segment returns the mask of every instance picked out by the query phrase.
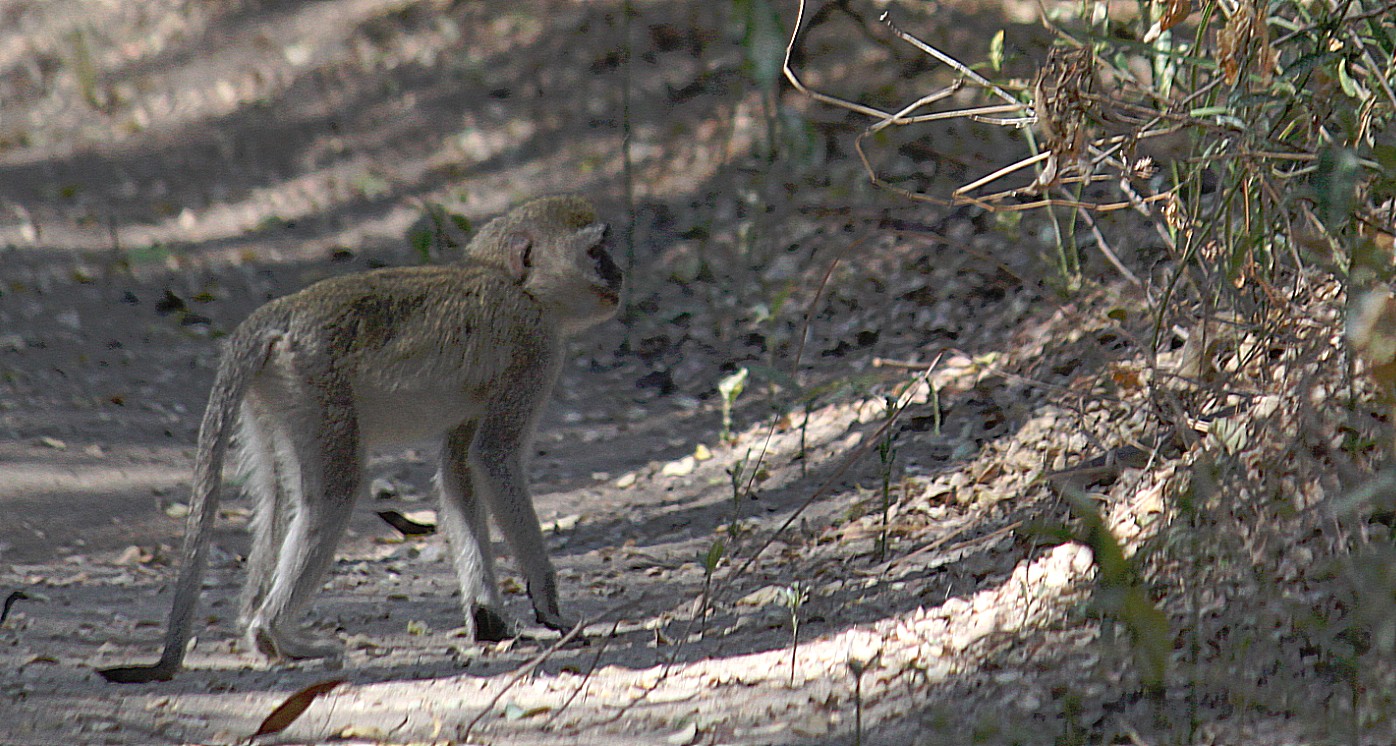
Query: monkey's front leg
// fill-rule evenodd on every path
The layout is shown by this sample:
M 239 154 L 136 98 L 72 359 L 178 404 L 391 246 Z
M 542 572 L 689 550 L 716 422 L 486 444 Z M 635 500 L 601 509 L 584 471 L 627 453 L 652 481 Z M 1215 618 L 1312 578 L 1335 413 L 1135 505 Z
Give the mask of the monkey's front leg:
M 469 464 L 469 449 L 476 430 L 474 423 L 467 423 L 448 434 L 442 448 L 437 478 L 440 495 L 440 523 L 445 531 L 461 591 L 461 603 L 466 616 L 465 627 L 469 635 L 478 641 L 501 641 L 516 634 L 503 615 L 490 540 L 486 507 L 476 494 Z
M 527 440 L 510 437 L 513 433 L 488 432 L 484 428 L 497 430 L 499 422 L 485 424 L 472 447 L 470 461 L 475 477 L 474 483 L 489 507 L 516 557 L 525 578 L 537 621 L 550 629 L 567 632 L 576 624 L 561 613 L 555 571 L 547 555 L 546 547 L 533 504 L 526 488 L 522 454 L 527 446 Z

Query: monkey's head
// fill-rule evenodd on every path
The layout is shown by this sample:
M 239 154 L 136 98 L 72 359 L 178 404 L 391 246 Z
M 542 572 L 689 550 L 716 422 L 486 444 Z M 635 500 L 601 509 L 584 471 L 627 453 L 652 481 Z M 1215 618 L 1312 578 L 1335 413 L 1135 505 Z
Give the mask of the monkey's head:
M 503 269 L 534 299 L 554 312 L 565 332 L 572 333 L 611 318 L 618 308 L 624 275 L 609 254 L 609 226 L 597 220 L 594 208 L 588 200 L 579 195 L 538 198 L 519 206 L 484 226 L 466 249 L 467 258 Z

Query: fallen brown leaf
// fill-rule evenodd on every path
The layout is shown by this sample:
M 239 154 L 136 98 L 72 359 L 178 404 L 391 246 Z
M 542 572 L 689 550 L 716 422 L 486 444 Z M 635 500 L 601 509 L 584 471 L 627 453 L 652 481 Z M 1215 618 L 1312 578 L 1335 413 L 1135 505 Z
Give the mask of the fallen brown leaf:
M 14 591 L 7 596 L 3 603 L 3 607 L 0 611 L 0 623 L 3 623 L 9 615 L 12 607 L 16 601 L 29 599 L 30 597 L 22 591 Z
M 1190 0 L 1163 0 L 1164 7 L 1161 11 L 1159 16 L 1147 32 L 1143 40 L 1145 44 L 1150 44 L 1157 40 L 1163 32 L 1167 31 L 1185 19 L 1192 12 L 1192 5 Z
M 378 516 L 387 523 L 405 536 L 411 536 L 430 535 L 436 531 L 436 525 L 420 523 L 412 520 L 395 510 L 377 511 Z
M 342 679 L 334 679 L 312 684 L 290 696 L 268 715 L 252 738 L 277 733 L 292 724 L 309 706 L 318 697 L 346 682 Z

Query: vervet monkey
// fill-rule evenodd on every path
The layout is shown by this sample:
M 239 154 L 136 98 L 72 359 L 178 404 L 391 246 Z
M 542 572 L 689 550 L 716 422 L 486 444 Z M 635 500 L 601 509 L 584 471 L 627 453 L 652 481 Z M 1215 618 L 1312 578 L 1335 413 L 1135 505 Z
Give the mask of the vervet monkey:
M 560 369 L 564 337 L 613 317 L 619 302 L 623 275 L 606 250 L 607 229 L 584 198 L 567 196 L 534 200 L 485 225 L 465 249 L 465 260 L 445 266 L 384 269 L 328 279 L 258 308 L 228 336 L 200 429 L 190 512 L 162 657 L 156 664 L 100 670 L 108 681 L 126 683 L 168 680 L 180 669 L 188 645 L 219 498 L 225 454 L 232 440 L 250 493 L 256 501 L 241 618 L 250 647 L 276 658 L 324 658 L 340 654 L 338 642 L 314 639 L 295 622 L 329 568 L 357 497 L 366 490 L 365 456 L 368 449 L 435 438 L 442 443 L 437 479 L 443 524 L 461 589 L 467 629 L 478 639 L 502 639 L 509 634 L 495 577 L 486 513 L 492 514 L 522 568 L 538 623 L 563 631 L 572 625 L 560 612 L 555 576 L 526 484 L 525 467 L 535 426 Z

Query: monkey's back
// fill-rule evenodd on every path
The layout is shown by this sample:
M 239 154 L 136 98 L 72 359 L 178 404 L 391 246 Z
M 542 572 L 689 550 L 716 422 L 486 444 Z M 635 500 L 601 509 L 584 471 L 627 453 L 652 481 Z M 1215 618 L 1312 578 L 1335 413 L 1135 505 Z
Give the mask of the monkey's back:
M 556 330 L 551 327 L 544 309 L 501 271 L 482 265 L 458 265 L 384 269 L 327 279 L 260 307 L 239 326 L 233 337 L 255 335 L 291 341 L 289 364 L 301 370 L 329 372 L 352 388 L 366 439 L 375 443 L 405 442 L 431 436 L 477 415 L 498 392 L 494 389 L 516 383 L 524 371 L 555 370 Z M 392 427 L 378 428 L 377 422 L 394 423 Z

